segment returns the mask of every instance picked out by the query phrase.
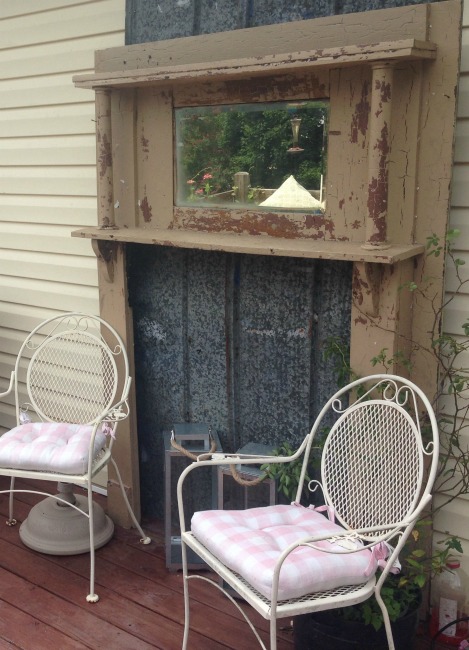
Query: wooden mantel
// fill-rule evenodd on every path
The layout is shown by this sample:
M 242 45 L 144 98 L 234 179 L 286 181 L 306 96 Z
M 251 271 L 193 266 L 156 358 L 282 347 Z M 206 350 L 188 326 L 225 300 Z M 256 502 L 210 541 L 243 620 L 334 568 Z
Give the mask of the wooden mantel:
M 358 374 L 370 372 L 371 351 L 412 349 L 412 340 L 426 347 L 432 315 L 416 295 L 401 288 L 426 276 L 434 277 L 435 305 L 441 300 L 444 259 L 423 255 L 429 235 L 445 236 L 449 209 L 462 11 L 460 0 L 343 15 L 121 47 L 96 52 L 95 73 L 73 77 L 77 87 L 96 90 L 98 194 L 98 226 L 77 231 L 72 235 L 91 239 L 99 259 L 101 314 L 112 323 L 132 348 L 132 320 L 126 296 L 125 243 L 131 243 L 270 255 L 280 255 L 350 261 L 354 263 L 351 347 L 351 365 Z M 329 119 L 325 214 L 319 217 L 306 213 L 252 210 L 195 209 L 174 205 L 174 108 L 182 107 L 296 100 L 329 100 Z M 122 453 L 130 497 L 138 502 L 138 467 L 135 441 L 131 436 Z M 415 359 L 414 372 L 419 384 L 432 395 L 436 380 L 436 369 L 424 358 Z M 116 494 L 110 489 L 111 512 L 118 521 L 123 513 Z

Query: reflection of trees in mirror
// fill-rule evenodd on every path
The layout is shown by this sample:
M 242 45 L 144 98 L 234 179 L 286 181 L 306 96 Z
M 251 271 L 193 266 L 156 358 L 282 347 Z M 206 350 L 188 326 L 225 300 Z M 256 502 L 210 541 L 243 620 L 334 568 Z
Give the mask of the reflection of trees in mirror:
M 178 181 L 180 198 L 184 201 L 197 196 L 202 198 L 208 195 L 205 186 L 191 187 L 201 181 L 200 172 L 211 173 L 210 196 L 226 193 L 225 200 L 232 200 L 234 174 L 241 171 L 249 173 L 251 187 L 276 189 L 293 173 L 300 184 L 311 190 L 318 190 L 325 167 L 325 136 L 328 112 L 328 102 L 300 102 L 292 108 L 286 103 L 176 109 L 176 125 Z M 291 120 L 294 115 L 301 116 L 301 127 L 299 141 L 303 150 L 293 154 L 288 151 L 293 142 Z

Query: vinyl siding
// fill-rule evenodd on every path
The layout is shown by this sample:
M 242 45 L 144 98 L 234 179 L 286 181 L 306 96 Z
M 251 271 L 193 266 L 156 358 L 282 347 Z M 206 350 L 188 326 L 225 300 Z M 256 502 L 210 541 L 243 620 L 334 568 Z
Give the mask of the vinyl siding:
M 6 389 L 17 351 L 26 333 L 41 320 L 61 311 L 76 310 L 99 313 L 96 261 L 90 243 L 69 236 L 73 229 L 97 223 L 94 119 L 94 92 L 74 88 L 71 75 L 94 71 L 94 50 L 124 45 L 125 0 L 22 0 L 0 3 L 0 340 L 0 392 Z M 0 404 L 0 433 L 15 425 L 13 401 L 11 396 Z
M 461 269 L 463 277 L 469 277 L 469 107 L 469 0 L 464 0 L 464 7 L 461 58 L 461 71 L 459 85 L 455 148 L 455 160 L 453 172 L 452 193 L 450 220 L 451 227 L 459 229 L 461 233 L 456 242 L 457 255 L 467 263 Z M 457 536 L 462 540 L 464 552 L 462 560 L 462 567 L 468 579 L 465 592 L 469 594 L 469 496 L 467 495 L 453 501 L 437 514 L 435 523 L 436 531 L 436 541 L 443 539 L 449 533 Z M 444 313 L 444 332 L 457 336 L 462 335 L 462 325 L 469 317 L 469 287 L 467 287 L 455 297 Z M 455 288 L 455 274 L 453 269 L 449 268 L 446 278 L 447 298 Z M 469 445 L 469 433 L 465 432 L 462 437 L 463 444 Z M 441 500 L 437 494 L 434 501 L 437 507 Z M 469 353 L 468 361 L 465 365 L 469 368 Z

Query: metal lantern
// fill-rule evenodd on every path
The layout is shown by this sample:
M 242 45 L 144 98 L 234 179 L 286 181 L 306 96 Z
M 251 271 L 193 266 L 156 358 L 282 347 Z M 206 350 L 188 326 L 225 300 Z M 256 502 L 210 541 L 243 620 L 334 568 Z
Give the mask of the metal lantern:
M 164 465 L 165 477 L 165 533 L 166 567 L 173 570 L 182 568 L 180 529 L 177 507 L 176 489 L 179 475 L 193 460 L 188 454 L 195 456 L 210 451 L 212 442 L 216 452 L 221 452 L 222 448 L 218 435 L 212 432 L 207 424 L 197 423 L 179 423 L 173 425 L 172 430 L 164 432 L 165 461 Z M 189 521 L 196 510 L 212 509 L 217 507 L 217 477 L 215 468 L 205 471 L 195 472 L 187 479 L 191 485 L 186 498 L 187 507 L 186 514 Z M 197 555 L 188 551 L 188 558 L 189 568 L 199 568 L 206 565 Z M 171 438 L 174 431 L 174 439 L 181 450 L 175 448 L 171 443 Z

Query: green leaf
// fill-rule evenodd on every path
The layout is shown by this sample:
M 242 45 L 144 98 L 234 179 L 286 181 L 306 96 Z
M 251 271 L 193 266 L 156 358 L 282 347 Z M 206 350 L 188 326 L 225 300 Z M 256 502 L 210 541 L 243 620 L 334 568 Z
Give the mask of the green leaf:
M 426 582 L 426 579 L 425 575 L 418 575 L 417 577 L 416 575 L 414 582 L 421 588 L 423 588 Z

